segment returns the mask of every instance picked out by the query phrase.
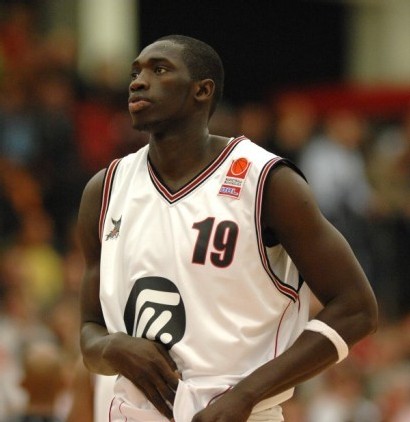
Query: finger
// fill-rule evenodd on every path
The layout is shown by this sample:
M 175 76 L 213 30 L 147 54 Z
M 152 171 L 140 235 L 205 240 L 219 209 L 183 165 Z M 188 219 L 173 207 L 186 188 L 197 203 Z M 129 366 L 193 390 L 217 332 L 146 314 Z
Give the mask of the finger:
M 178 369 L 176 364 L 170 356 L 168 352 L 163 345 L 160 344 L 156 342 L 155 345 L 157 349 L 164 358 L 168 364 L 170 368 L 174 371 L 178 371 L 176 370 Z
M 152 369 L 147 376 L 142 376 L 134 380 L 134 384 L 138 386 L 143 386 L 149 395 L 153 395 L 153 399 L 155 399 L 157 403 L 152 403 L 157 407 L 161 401 L 161 408 L 163 403 L 167 404 L 167 406 L 172 408 L 175 398 L 175 390 L 169 385 L 163 377 L 160 369 L 158 366 Z M 151 396 L 147 397 L 151 402 Z M 163 365 L 167 367 L 164 363 Z
M 166 403 L 165 399 L 162 396 L 154 386 L 146 385 L 139 387 L 144 394 L 147 398 L 155 407 L 159 412 L 169 419 L 173 418 L 173 413 L 170 405 Z
M 167 373 L 169 372 L 165 373 L 161 373 L 161 375 L 166 385 L 175 393 L 177 389 L 180 378 L 179 373 L 175 372 Z
M 171 385 L 164 376 L 162 372 L 160 367 L 156 367 L 156 371 L 152 371 L 149 376 L 150 384 L 154 386 L 156 390 L 160 394 L 163 399 L 169 403 L 172 407 L 175 399 L 176 388 Z
M 162 397 L 172 406 L 173 406 L 175 400 L 176 390 L 171 387 L 167 384 L 162 383 L 158 385 L 157 384 L 157 388 Z
M 160 351 L 161 355 L 164 359 L 159 359 L 156 363 L 157 368 L 160 375 L 166 384 L 170 386 L 172 390 L 176 391 L 180 378 L 180 374 L 176 368 L 176 364 L 171 359 L 166 351 L 161 351 L 162 347 L 158 349 Z M 172 361 L 172 365 L 168 364 Z

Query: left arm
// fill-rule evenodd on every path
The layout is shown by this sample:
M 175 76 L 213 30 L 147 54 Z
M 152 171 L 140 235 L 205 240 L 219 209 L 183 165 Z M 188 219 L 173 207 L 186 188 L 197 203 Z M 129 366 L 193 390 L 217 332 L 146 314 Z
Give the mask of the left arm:
M 94 375 L 89 372 L 84 365 L 81 358 L 80 358 L 77 363 L 75 370 L 72 388 L 72 401 L 70 409 L 65 422 L 94 422 Z
M 362 269 L 345 239 L 322 215 L 307 184 L 301 177 L 288 167 L 281 166 L 271 172 L 265 191 L 263 217 L 263 223 L 274 231 L 313 292 L 322 304 L 323 308 L 316 317 L 334 329 L 350 347 L 367 335 L 375 331 L 377 323 L 377 305 L 370 285 Z M 254 406 L 260 401 L 283 392 L 316 375 L 337 361 L 338 357 L 334 344 L 321 333 L 305 330 L 288 350 L 253 372 L 212 405 L 200 412 L 193 418 L 193 422 L 246 421 Z

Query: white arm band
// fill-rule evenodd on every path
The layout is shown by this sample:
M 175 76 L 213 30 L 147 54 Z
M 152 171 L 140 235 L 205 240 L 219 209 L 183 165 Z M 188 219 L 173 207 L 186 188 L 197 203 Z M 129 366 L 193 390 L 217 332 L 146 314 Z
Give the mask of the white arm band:
M 332 328 L 328 325 L 322 321 L 317 319 L 313 319 L 308 322 L 305 327 L 306 330 L 314 331 L 320 333 L 329 339 L 334 345 L 337 351 L 338 357 L 337 363 L 343 360 L 348 356 L 349 352 L 348 346 L 341 336 Z

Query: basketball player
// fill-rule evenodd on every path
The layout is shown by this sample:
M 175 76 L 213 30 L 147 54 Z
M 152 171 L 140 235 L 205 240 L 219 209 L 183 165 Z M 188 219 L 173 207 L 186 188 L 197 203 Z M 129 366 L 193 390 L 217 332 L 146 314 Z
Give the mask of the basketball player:
M 291 397 L 295 386 L 345 358 L 352 345 L 375 330 L 377 323 L 377 306 L 369 283 L 346 241 L 322 216 L 300 171 L 289 162 L 259 147 L 244 136 L 228 138 L 213 135 L 208 132 L 208 122 L 222 94 L 224 71 L 218 54 L 204 42 L 183 36 L 167 36 L 144 48 L 132 64 L 128 106 L 134 129 L 150 132 L 149 144 L 138 151 L 114 162 L 91 179 L 84 191 L 79 213 L 79 229 L 87 265 L 82 291 L 82 315 L 81 346 L 86 365 L 92 371 L 107 375 L 118 374 L 109 421 L 147 421 L 206 422 L 283 421 L 280 404 Z M 311 289 L 324 307 L 313 320 L 308 321 L 309 293 Z M 238 71 L 246 70 L 246 63 L 238 63 Z

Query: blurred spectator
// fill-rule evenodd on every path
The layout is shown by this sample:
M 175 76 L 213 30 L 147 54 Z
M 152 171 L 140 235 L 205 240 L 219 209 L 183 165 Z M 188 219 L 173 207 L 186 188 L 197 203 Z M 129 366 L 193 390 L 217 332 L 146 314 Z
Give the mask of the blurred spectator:
M 79 346 L 80 315 L 79 304 L 77 297 L 63 296 L 54 303 L 54 304 L 44 315 L 46 322 L 53 333 L 61 349 L 61 353 L 65 355 L 68 363 L 74 366 L 80 351 Z
M 92 373 L 87 370 L 83 363 L 82 358 L 80 358 L 75 369 L 75 378 L 72 386 L 73 390 L 73 398 L 71 407 L 67 417 L 66 422 L 106 422 L 109 418 L 109 413 L 113 397 L 113 390 L 116 376 L 106 376 Z
M 370 252 L 370 243 L 368 217 L 373 205 L 373 193 L 367 177 L 365 160 L 361 149 L 367 140 L 368 132 L 368 123 L 364 118 L 350 110 L 338 110 L 328 115 L 323 122 L 323 131 L 310 142 L 304 149 L 300 157 L 300 165 L 317 198 L 320 207 L 325 216 L 334 224 L 349 241 L 370 280 L 372 280 L 372 256 Z
M 83 255 L 77 250 L 69 250 L 63 255 L 62 260 L 63 284 L 61 294 L 69 297 L 78 298 L 81 285 L 82 278 L 84 271 L 84 264 Z
M 10 246 L 10 250 L 18 250 L 22 258 L 22 266 L 24 273 L 24 277 L 25 289 L 30 292 L 30 295 L 41 310 L 52 304 L 59 295 L 62 289 L 62 261 L 61 256 L 57 251 L 53 245 L 54 234 L 53 227 L 53 222 L 47 214 L 42 211 L 38 210 L 23 215 L 20 224 L 20 229 L 14 241 Z
M 17 412 L 23 407 L 25 398 L 22 389 L 20 388 L 21 370 L 18 359 L 21 352 L 22 344 L 18 327 L 8 316 L 3 308 L 0 314 L 0 420 L 2 421 L 8 416 Z M 2 302 L 5 300 L 2 297 Z
M 7 73 L 0 88 L 0 156 L 16 164 L 28 166 L 37 158 L 39 151 L 37 140 L 36 124 L 32 108 L 34 104 L 33 98 L 30 98 L 30 87 L 25 84 L 22 76 L 14 75 Z
M 300 388 L 298 388 L 295 392 L 294 396 L 289 400 L 281 404 L 283 415 L 285 421 L 294 422 L 307 422 L 307 415 L 306 404 L 300 396 L 299 392 Z
M 28 345 L 24 351 L 22 360 L 23 376 L 21 384 L 27 395 L 27 402 L 25 406 L 24 411 L 17 415 L 6 419 L 6 422 L 62 422 L 62 419 L 56 416 L 56 404 L 64 384 L 63 379 L 63 362 L 57 347 L 51 343 L 35 342 Z
M 30 167 L 42 186 L 42 193 L 45 207 L 53 218 L 58 239 L 63 236 L 69 221 L 76 212 L 80 196 L 79 192 L 86 181 L 87 177 L 81 169 L 76 135 L 75 116 L 75 93 L 70 78 L 65 71 L 47 70 L 38 75 L 36 82 L 36 93 L 37 107 L 35 115 L 38 141 L 38 156 L 31 162 Z
M 410 363 L 398 362 L 394 366 L 378 374 L 377 379 L 373 380 L 373 384 L 375 400 L 380 408 L 383 421 L 392 422 L 408 422 L 410 419 Z
M 395 294 L 382 299 L 384 304 L 389 298 L 394 303 L 389 302 L 385 305 L 392 307 L 396 304 L 398 316 L 405 315 L 410 312 L 410 285 L 409 281 L 410 267 L 410 111 L 409 109 L 398 123 L 385 129 L 376 140 L 373 146 L 369 167 L 371 180 L 375 189 L 379 194 L 383 212 L 380 218 L 380 225 L 384 230 L 379 240 L 380 250 L 379 259 L 386 263 L 384 275 L 384 283 L 389 283 L 395 286 Z M 389 291 L 387 286 L 384 291 Z
M 9 69 L 13 73 L 26 67 L 30 68 L 34 54 L 35 54 L 38 37 L 38 33 L 35 28 L 37 20 L 37 9 L 35 4 L 28 4 L 28 2 L 23 3 L 18 1 L 9 2 L 8 7 L 1 8 L 0 21 L 0 50 L 2 54 L 5 68 Z
M 119 94 L 110 87 L 96 84 L 90 88 L 86 98 L 78 102 L 76 108 L 76 134 L 80 158 L 80 165 L 84 169 L 86 174 L 90 176 L 98 170 L 107 166 L 116 155 L 117 141 L 117 133 L 113 121 L 114 116 L 119 112 L 123 112 L 126 107 L 127 95 L 126 91 Z
M 307 421 L 312 422 L 381 422 L 382 420 L 378 407 L 370 400 L 366 398 L 364 380 L 358 368 L 353 365 L 351 360 L 347 360 L 340 364 L 329 369 L 320 377 L 323 383 L 309 405 L 307 411 Z
M 114 145 L 113 150 L 113 158 L 121 157 L 135 152 L 148 143 L 149 137 L 147 133 L 134 130 L 130 123 L 130 116 L 127 110 L 119 110 L 112 116 L 111 127 Z
M 233 134 L 238 136 L 241 135 L 239 127 L 238 116 L 236 108 L 232 105 L 226 102 L 221 102 L 217 107 L 209 123 L 209 132 L 222 136 L 230 137 L 234 135 Z
M 21 410 L 24 403 L 24 397 L 20 382 L 22 374 L 21 361 L 21 354 L 27 344 L 33 341 L 54 339 L 52 332 L 43 324 L 39 314 L 39 305 L 31 296 L 27 287 L 26 270 L 24 266 L 24 257 L 22 251 L 16 248 L 6 250 L 0 254 L 0 380 L 0 420 Z
M 0 156 L 0 197 L 2 205 L 0 208 L 0 228 L 2 235 L 2 243 L 9 242 L 19 229 L 20 220 L 24 214 L 42 209 L 41 187 L 26 168 L 11 162 Z
M 275 118 L 274 141 L 273 152 L 280 156 L 287 158 L 299 166 L 300 163 L 300 156 L 303 150 L 313 137 L 317 128 L 317 118 L 315 110 L 312 104 L 302 96 L 291 95 L 280 98 L 275 106 Z
M 246 136 L 254 142 L 272 152 L 274 147 L 273 140 L 274 119 L 269 107 L 262 103 L 248 103 L 243 105 L 238 109 L 239 129 L 239 134 Z

